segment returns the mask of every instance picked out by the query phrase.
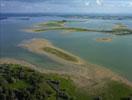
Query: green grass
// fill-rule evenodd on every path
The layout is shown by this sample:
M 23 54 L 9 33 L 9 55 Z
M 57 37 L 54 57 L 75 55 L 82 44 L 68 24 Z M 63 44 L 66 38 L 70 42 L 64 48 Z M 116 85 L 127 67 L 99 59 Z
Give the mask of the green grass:
M 43 50 L 48 53 L 50 53 L 54 55 L 56 55 L 56 56 L 68 61 L 78 62 L 78 60 L 74 57 L 68 54 L 54 48 L 48 47 L 44 47 Z
M 111 81 L 108 83 L 108 87 L 102 95 L 104 95 L 104 99 L 111 100 L 120 100 L 120 98 L 131 96 L 132 96 L 132 88 L 131 88 L 128 86 L 122 83 L 113 81 Z
M 127 35 L 132 34 L 132 30 L 130 29 L 117 29 L 107 30 L 103 30 L 89 29 L 80 28 L 66 27 L 55 27 L 51 28 L 47 27 L 49 28 L 38 29 L 34 29 L 31 31 L 36 32 L 44 32 L 54 30 L 60 30 L 68 32 L 68 31 L 79 32 L 96 32 L 107 33 L 117 35 Z
M 48 73 L 47 78 L 52 78 L 54 80 L 59 80 L 61 83 L 61 88 L 66 90 L 69 94 L 73 95 L 73 93 L 75 92 L 76 86 L 75 88 L 73 81 L 70 79 L 71 78 L 65 75 L 64 77 L 64 74 L 61 78 L 60 75 L 56 74 L 49 74 Z
M 60 30 L 68 32 L 68 31 L 79 32 L 99 32 L 112 34 L 117 35 L 125 35 L 132 34 L 132 29 L 130 29 L 126 26 L 121 24 L 115 26 L 113 29 L 109 30 L 105 30 L 91 29 L 84 28 L 70 27 L 64 25 L 68 22 L 73 22 L 71 21 L 67 21 L 63 20 L 61 21 L 51 21 L 44 23 L 39 24 L 38 26 L 40 26 L 40 29 L 33 29 L 33 32 L 43 32 L 53 30 Z
M 42 97 L 43 94 L 49 94 L 49 96 L 47 96 L 44 98 L 42 99 L 47 100 L 56 100 L 56 93 L 52 87 L 48 84 L 46 80 L 50 79 L 51 80 L 56 80 L 60 82 L 60 86 L 61 90 L 65 91 L 66 94 L 67 92 L 72 99 L 73 100 L 93 100 L 94 97 L 98 97 L 98 96 L 102 97 L 102 100 L 119 100 L 124 97 L 132 96 L 132 87 L 130 87 L 124 84 L 119 82 L 113 81 L 108 80 L 107 84 L 106 84 L 105 88 L 98 89 L 90 92 L 86 91 L 87 88 L 94 88 L 92 87 L 85 87 L 85 91 L 84 88 L 77 88 L 71 79 L 70 76 L 65 75 L 51 74 L 43 74 L 31 69 L 20 65 L 8 64 L 2 64 L 4 65 L 0 65 L 0 90 L 1 88 L 5 89 L 6 92 L 0 93 L 0 96 L 3 95 L 11 96 L 13 94 L 9 94 L 11 91 L 11 93 L 17 90 L 20 94 L 21 92 L 22 97 L 19 98 L 24 98 L 28 95 L 26 98 L 26 100 L 42 100 L 38 97 Z M 19 78 L 19 75 L 20 71 L 24 72 L 24 76 L 23 78 Z M 13 78 L 17 80 L 14 82 L 13 82 L 8 81 L 8 80 L 9 78 Z M 11 99 L 9 100 L 13 100 L 15 99 Z M 5 83 L 7 80 L 8 82 Z M 31 91 L 28 90 L 31 89 Z M 68 100 L 70 100 L 69 98 Z
M 9 88 L 14 89 L 21 89 L 26 88 L 30 85 L 28 83 L 22 80 L 18 80 L 14 83 L 10 83 L 8 86 Z
M 51 21 L 43 23 L 40 23 L 39 26 L 46 27 L 63 27 L 66 21 L 62 21 L 64 20 L 60 21 Z
M 82 32 L 87 32 L 85 31 L 89 32 L 87 31 L 93 31 L 91 30 L 81 28 L 77 28 L 63 27 L 53 27 L 55 28 L 51 28 L 37 29 L 33 29 L 33 32 L 43 32 L 53 30 L 58 30 L 69 31 Z

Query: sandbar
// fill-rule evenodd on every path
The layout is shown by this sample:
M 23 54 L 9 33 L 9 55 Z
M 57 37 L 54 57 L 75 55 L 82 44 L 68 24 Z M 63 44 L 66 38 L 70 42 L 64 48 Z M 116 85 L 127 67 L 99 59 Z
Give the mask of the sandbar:
M 99 42 L 112 42 L 112 38 L 110 37 L 104 37 L 102 38 L 96 38 L 96 41 Z
M 58 62 L 62 62 L 60 63 L 64 62 L 67 63 L 82 64 L 84 63 L 84 61 L 78 57 L 70 53 L 55 46 L 49 41 L 45 39 L 35 39 L 37 38 L 26 41 L 23 41 L 19 46 L 24 48 L 30 51 L 38 54 L 42 54 L 47 56 L 53 60 L 57 61 Z

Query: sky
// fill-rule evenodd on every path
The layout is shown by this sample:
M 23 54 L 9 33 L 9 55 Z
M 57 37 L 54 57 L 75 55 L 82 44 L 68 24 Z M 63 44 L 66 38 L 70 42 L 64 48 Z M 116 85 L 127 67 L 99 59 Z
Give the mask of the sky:
M 132 14 L 132 0 L 0 0 L 0 12 L 7 13 L 109 13 L 127 13 Z

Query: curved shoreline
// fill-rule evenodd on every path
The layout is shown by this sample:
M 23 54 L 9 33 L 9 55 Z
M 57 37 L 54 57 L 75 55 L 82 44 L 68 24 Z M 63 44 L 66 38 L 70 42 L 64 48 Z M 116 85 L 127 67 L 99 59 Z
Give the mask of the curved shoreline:
M 122 83 L 128 86 L 132 87 L 132 82 L 129 81 L 123 77 L 120 76 L 116 73 L 115 73 L 108 69 L 94 64 L 90 64 L 90 63 L 84 66 L 70 66 L 69 70 L 68 71 L 64 70 L 57 70 L 47 69 L 35 66 L 36 65 L 30 64 L 30 63 L 23 60 L 11 58 L 0 58 L 0 64 L 8 63 L 9 64 L 18 64 L 23 65 L 27 67 L 29 67 L 38 71 L 42 73 L 53 74 L 57 74 L 62 76 L 66 76 L 65 75 L 71 78 L 76 86 L 79 88 L 83 88 L 85 90 L 86 88 L 86 91 L 92 91 L 93 89 L 97 90 L 96 89 L 107 87 L 108 82 L 110 81 L 114 81 Z
M 97 83 L 98 84 L 97 87 L 103 86 L 100 82 L 104 81 L 103 82 L 104 84 L 107 83 L 108 79 L 110 80 L 119 81 L 126 84 L 130 86 L 132 86 L 132 83 L 130 82 L 126 79 L 108 69 L 101 66 L 95 64 L 87 63 L 78 57 L 71 54 L 59 48 L 55 47 L 52 43 L 47 40 L 43 39 L 32 39 L 28 41 L 24 41 L 18 46 L 20 46 L 32 52 L 39 54 L 43 54 L 49 57 L 53 60 L 63 64 L 64 65 L 66 66 L 63 66 L 68 68 L 68 70 L 67 71 L 63 69 L 61 70 L 46 70 L 46 72 L 50 72 L 62 74 L 66 74 L 71 76 L 77 85 L 77 86 L 84 87 L 88 85 L 89 86 L 91 86 Z M 63 59 L 51 54 L 44 51 L 43 48 L 45 47 L 51 47 L 63 52 L 77 58 L 78 60 L 78 62 L 73 62 L 67 61 Z M 84 83 L 81 82 L 84 81 Z
M 45 39 L 35 39 L 37 38 L 29 40 L 28 41 L 24 41 L 20 44 L 18 45 L 21 47 L 26 49 L 30 51 L 38 54 L 42 54 L 47 56 L 55 61 L 59 62 L 63 63 L 62 62 L 66 63 L 70 63 L 79 64 L 80 65 L 85 63 L 83 60 L 76 56 L 70 53 L 59 48 L 54 46 L 51 42 Z M 59 53 L 57 54 L 61 53 L 60 55 L 55 54 L 55 52 L 51 53 L 53 52 L 49 52 L 44 50 L 46 48 L 50 48 L 52 51 L 52 49 L 57 51 Z M 73 61 L 71 60 L 72 58 L 73 60 Z M 64 55 L 61 55 L 62 54 Z

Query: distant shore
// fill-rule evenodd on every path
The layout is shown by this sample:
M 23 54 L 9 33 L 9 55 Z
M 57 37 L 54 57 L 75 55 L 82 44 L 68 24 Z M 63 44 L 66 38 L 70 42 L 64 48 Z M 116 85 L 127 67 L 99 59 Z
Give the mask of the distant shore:
M 96 32 L 108 34 L 117 35 L 128 35 L 132 34 L 132 29 L 127 27 L 127 26 L 121 23 L 118 23 L 114 25 L 112 29 L 108 30 L 96 29 L 86 28 L 78 27 L 74 27 L 66 26 L 65 24 L 70 22 L 74 22 L 75 21 L 62 20 L 58 21 L 53 21 L 43 22 L 36 25 L 34 25 L 36 26 L 28 29 L 24 29 L 23 31 L 31 33 L 37 33 L 49 31 L 53 30 L 51 31 L 59 30 L 67 32 Z

